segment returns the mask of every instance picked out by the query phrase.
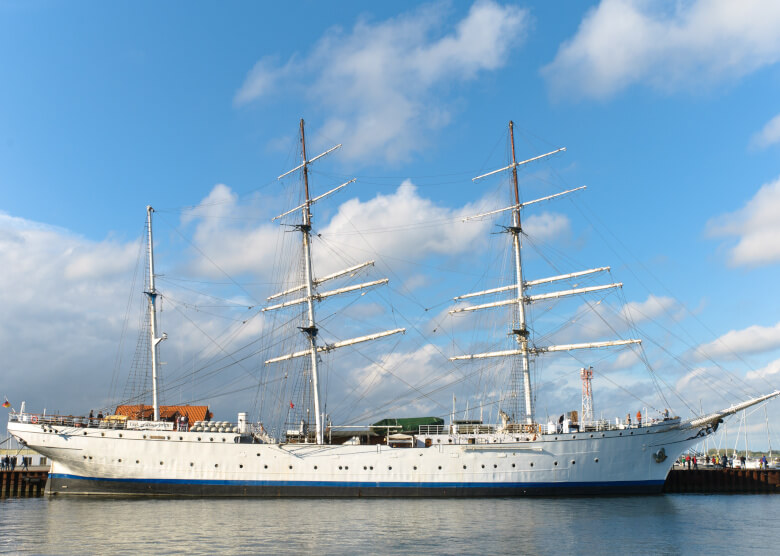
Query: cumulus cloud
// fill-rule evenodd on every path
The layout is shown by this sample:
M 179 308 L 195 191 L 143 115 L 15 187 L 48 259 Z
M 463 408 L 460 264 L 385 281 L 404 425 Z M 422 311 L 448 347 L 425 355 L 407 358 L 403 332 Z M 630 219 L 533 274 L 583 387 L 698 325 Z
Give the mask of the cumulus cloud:
M 759 132 L 755 134 L 751 140 L 751 145 L 758 148 L 766 148 L 772 145 L 780 142 L 780 113 L 768 122 L 766 124 Z
M 767 379 L 776 379 L 780 373 L 780 359 L 775 359 L 763 367 L 753 371 L 749 371 L 746 376 L 748 380 Z
M 662 91 L 698 88 L 702 86 L 741 77 L 780 60 L 780 4 L 771 0 L 746 0 L 739 2 L 728 0 L 698 0 L 691 2 L 651 2 L 644 0 L 602 0 L 598 6 L 587 13 L 574 37 L 561 45 L 553 62 L 541 70 L 554 94 L 607 98 L 632 85 L 645 84 Z
M 774 181 L 763 185 L 752 199 L 747 202 L 744 207 L 735 212 L 723 215 L 711 220 L 707 226 L 708 235 L 715 237 L 737 237 L 736 245 L 728 246 L 729 264 L 733 266 L 760 266 L 780 261 L 780 243 L 777 238 L 780 237 L 780 220 L 777 215 L 780 214 L 780 177 Z
M 420 196 L 416 187 L 411 181 L 405 180 L 393 194 L 379 195 L 365 202 L 355 198 L 343 203 L 328 224 L 322 229 L 321 234 L 325 240 L 332 240 L 343 250 L 352 251 L 357 259 L 367 251 L 396 259 L 411 261 L 431 255 L 453 255 L 469 251 L 482 242 L 486 235 L 486 223 L 454 225 L 463 216 L 471 214 L 475 209 L 470 205 L 456 209 L 437 206 L 433 201 Z M 326 267 L 335 263 L 330 255 L 326 253 L 317 260 L 321 267 Z
M 225 184 L 217 184 L 208 195 L 192 210 L 183 217 L 183 223 L 198 222 L 193 237 L 196 246 L 207 258 L 199 257 L 193 260 L 194 270 L 203 275 L 213 277 L 236 276 L 248 273 L 267 278 L 273 265 L 273 253 L 278 239 L 278 228 L 267 221 L 257 226 L 253 219 L 243 219 L 251 209 L 251 204 L 243 205 L 239 204 L 238 196 Z
M 73 379 L 77 375 L 89 382 L 105 372 L 104 386 L 92 401 L 103 398 L 106 392 L 125 308 L 130 280 L 138 252 L 138 244 L 109 241 L 98 242 L 89 240 L 65 230 L 0 213 L 0 250 L 4 269 L 0 276 L 0 304 L 3 308 L 3 317 L 0 321 L 0 350 L 3 354 L 3 377 L 7 395 L 26 395 L 31 403 L 45 401 L 54 391 L 84 403 L 83 385 Z M 51 392 L 41 392 L 41 377 L 45 377 L 44 383 Z
M 621 309 L 621 315 L 624 319 L 628 319 L 636 323 L 657 318 L 665 314 L 669 314 L 677 306 L 677 302 L 673 299 L 669 297 L 650 294 L 644 302 L 629 302 Z
M 514 6 L 502 6 L 489 0 L 475 2 L 463 19 L 441 31 L 447 8 L 442 3 L 426 6 L 409 13 L 378 23 L 361 18 L 348 33 L 339 28 L 328 30 L 308 54 L 280 64 L 270 57 L 261 59 L 249 73 L 233 99 L 237 107 L 267 96 L 274 90 L 303 92 L 319 103 L 332 115 L 322 126 L 323 135 L 344 141 L 346 156 L 356 158 L 370 155 L 391 160 L 404 159 L 425 144 L 427 133 L 446 124 L 451 117 L 446 101 L 446 92 L 453 83 L 472 81 L 482 73 L 501 68 L 511 50 L 524 40 L 529 26 L 528 11 Z
M 732 330 L 713 341 L 698 347 L 695 351 L 695 355 L 700 359 L 713 358 L 733 359 L 740 355 L 766 352 L 780 347 L 780 323 L 769 327 L 754 325 L 741 330 Z

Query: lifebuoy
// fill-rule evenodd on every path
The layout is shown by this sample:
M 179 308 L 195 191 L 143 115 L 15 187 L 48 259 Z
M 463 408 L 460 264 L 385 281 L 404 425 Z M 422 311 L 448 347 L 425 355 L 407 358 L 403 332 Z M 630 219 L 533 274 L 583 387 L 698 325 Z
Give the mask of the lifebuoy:
M 31 418 L 31 422 L 34 424 L 38 423 L 38 417 L 35 415 L 34 414 Z

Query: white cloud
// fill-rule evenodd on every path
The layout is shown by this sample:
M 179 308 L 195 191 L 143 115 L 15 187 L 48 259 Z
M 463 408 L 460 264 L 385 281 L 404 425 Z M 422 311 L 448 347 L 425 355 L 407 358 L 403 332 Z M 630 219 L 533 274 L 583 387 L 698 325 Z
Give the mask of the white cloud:
M 253 220 L 243 219 L 252 207 L 251 202 L 246 205 L 240 205 L 236 194 L 225 184 L 217 184 L 205 199 L 182 218 L 183 223 L 197 222 L 193 239 L 198 248 L 208 258 L 198 257 L 194 259 L 195 271 L 209 277 L 221 277 L 252 273 L 256 276 L 265 277 L 269 276 L 273 265 L 273 253 L 278 241 L 278 227 L 268 222 L 255 226 Z
M 105 373 L 105 379 L 91 401 L 96 402 L 105 396 L 126 305 L 130 280 L 138 252 L 138 243 L 94 242 L 61 229 L 0 213 L 0 252 L 3 268 L 0 278 L 0 304 L 3 314 L 0 324 L 0 350 L 3 354 L 2 372 L 6 396 L 25 395 L 30 403 L 49 401 L 66 404 L 68 396 L 80 403 L 85 403 L 85 384 L 95 381 L 100 373 Z
M 652 2 L 644 0 L 603 0 L 598 6 L 587 13 L 574 37 L 561 45 L 553 62 L 541 70 L 557 96 L 578 95 L 596 98 L 607 98 L 632 85 L 645 83 L 658 90 L 696 89 L 713 83 L 741 77 L 780 60 L 780 3 L 770 0 L 698 0 L 691 2 Z
M 625 305 L 621 311 L 621 316 L 625 319 L 629 319 L 636 323 L 657 318 L 665 314 L 669 314 L 677 306 L 677 302 L 672 298 L 661 296 L 657 296 L 650 294 L 645 302 L 630 302 Z
M 746 376 L 748 380 L 776 378 L 780 373 L 780 359 L 775 359 L 762 368 L 753 371 L 749 371 Z
M 710 358 L 734 359 L 739 355 L 766 352 L 780 347 L 780 323 L 770 327 L 756 325 L 740 330 L 732 330 L 713 341 L 698 347 L 694 353 L 699 359 Z
M 321 231 L 323 239 L 337 245 L 339 250 L 355 259 L 365 258 L 367 252 L 379 254 L 387 257 L 409 261 L 414 261 L 430 255 L 453 255 L 471 250 L 485 240 L 487 221 L 461 225 L 458 219 L 473 212 L 471 204 L 457 210 L 438 206 L 434 202 L 419 195 L 414 185 L 406 179 L 393 194 L 377 196 L 364 202 L 356 198 L 344 202 L 330 221 Z M 336 269 L 329 266 L 339 265 L 329 253 L 321 252 L 315 261 L 321 273 Z
M 780 262 L 780 217 L 780 177 L 773 182 L 763 185 L 752 199 L 748 201 L 744 207 L 735 212 L 723 215 L 711 220 L 706 227 L 709 235 L 717 237 L 737 237 L 736 245 L 729 247 L 729 263 L 733 266 L 757 266 Z
M 780 114 L 779 114 L 773 118 L 757 133 L 753 137 L 750 144 L 758 148 L 766 148 L 772 145 L 780 142 Z
M 323 136 L 339 138 L 348 157 L 357 158 L 369 155 L 394 160 L 404 159 L 425 145 L 428 133 L 446 124 L 451 117 L 446 101 L 446 92 L 453 82 L 471 81 L 483 72 L 496 70 L 503 65 L 511 49 L 524 40 L 529 24 L 528 11 L 514 6 L 502 6 L 489 0 L 475 2 L 465 17 L 452 28 L 442 30 L 444 4 L 434 4 L 376 24 L 361 18 L 349 33 L 336 28 L 327 31 L 307 56 L 292 59 L 283 65 L 278 65 L 270 58 L 261 59 L 250 72 L 233 100 L 236 105 L 242 105 L 268 95 L 271 90 L 303 91 L 332 114 L 322 127 Z

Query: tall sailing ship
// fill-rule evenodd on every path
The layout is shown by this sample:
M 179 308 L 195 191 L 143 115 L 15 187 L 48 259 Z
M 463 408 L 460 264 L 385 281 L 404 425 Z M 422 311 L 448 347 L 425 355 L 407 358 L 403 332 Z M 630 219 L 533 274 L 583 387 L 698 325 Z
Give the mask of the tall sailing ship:
M 323 408 L 320 369 L 321 357 L 340 348 L 406 332 L 402 327 L 330 343 L 320 340 L 316 309 L 322 299 L 385 285 L 387 278 L 325 291 L 323 285 L 374 263 L 370 261 L 318 278 L 312 266 L 312 209 L 318 201 L 349 185 L 354 179 L 316 197 L 309 195 L 309 166 L 341 145 L 308 159 L 303 123 L 301 119 L 302 163 L 284 176 L 299 170 L 302 175 L 304 203 L 273 219 L 301 215 L 294 227 L 300 234 L 303 262 L 302 282 L 267 298 L 274 303 L 264 309 L 267 313 L 289 307 L 304 307 L 299 328 L 305 348 L 269 358 L 266 365 L 299 360 L 311 389 L 313 418 L 307 418 L 277 441 L 239 412 L 235 423 L 203 419 L 182 427 L 161 419 L 158 391 L 159 344 L 166 336 L 158 334 L 152 229 L 152 207 L 147 207 L 149 268 L 148 299 L 153 411 L 147 418 L 111 417 L 99 420 L 22 412 L 10 413 L 8 430 L 16 439 L 52 460 L 47 489 L 49 494 L 198 496 L 447 497 L 627 493 L 659 493 L 675 459 L 716 430 L 725 417 L 779 395 L 779 390 L 710 414 L 684 419 L 664 413 L 633 422 L 596 420 L 592 414 L 592 397 L 584 397 L 582 415 L 565 417 L 554 423 L 539 423 L 534 410 L 534 397 L 530 369 L 533 358 L 549 353 L 637 344 L 636 339 L 539 346 L 533 341 L 526 308 L 530 303 L 621 287 L 616 283 L 537 294 L 528 293 L 533 287 L 604 272 L 599 268 L 532 280 L 524 277 L 521 214 L 527 206 L 577 191 L 573 190 L 522 203 L 519 196 L 517 168 L 564 149 L 519 162 L 515 158 L 513 125 L 510 121 L 511 162 L 505 167 L 474 179 L 511 171 L 512 206 L 474 216 L 512 215 L 504 230 L 511 235 L 512 284 L 458 296 L 457 302 L 492 295 L 508 295 L 502 300 L 453 308 L 451 314 L 511 307 L 513 317 L 507 328 L 515 341 L 513 349 L 454 356 L 453 361 L 510 358 L 510 392 L 497 424 L 486 424 L 480 420 L 456 421 L 453 414 L 448 425 L 442 419 L 378 423 L 361 433 L 334 434 L 340 428 L 329 423 Z M 589 391 L 591 374 L 584 368 L 583 379 Z

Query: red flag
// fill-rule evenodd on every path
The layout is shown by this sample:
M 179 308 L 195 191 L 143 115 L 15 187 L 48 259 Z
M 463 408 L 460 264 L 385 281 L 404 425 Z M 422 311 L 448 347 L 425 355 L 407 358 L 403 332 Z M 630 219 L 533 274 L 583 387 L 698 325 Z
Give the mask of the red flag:
M 292 401 L 290 401 L 290 408 L 293 409 L 294 407 L 294 405 Z

